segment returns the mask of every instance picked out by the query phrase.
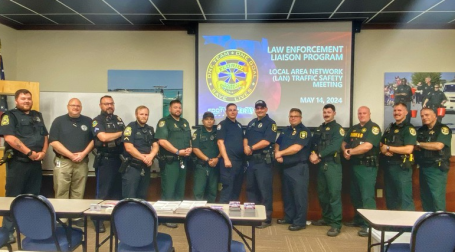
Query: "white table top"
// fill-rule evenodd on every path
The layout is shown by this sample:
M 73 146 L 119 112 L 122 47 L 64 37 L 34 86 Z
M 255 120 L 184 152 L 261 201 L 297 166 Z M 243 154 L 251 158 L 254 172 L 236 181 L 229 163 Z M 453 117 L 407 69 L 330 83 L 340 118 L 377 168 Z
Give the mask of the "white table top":
M 81 213 L 90 208 L 90 204 L 97 204 L 103 201 L 100 199 L 63 199 L 47 198 L 53 206 L 56 213 L 69 214 L 76 214 Z M 16 197 L 0 197 L 0 212 L 9 212 L 11 203 Z
M 264 205 L 255 205 L 255 213 L 249 214 L 245 214 L 243 208 L 243 204 L 241 207 L 241 211 L 233 213 L 234 214 L 229 214 L 229 204 L 214 204 L 208 203 L 206 206 L 208 207 L 212 205 L 218 206 L 222 206 L 224 212 L 228 215 L 231 220 L 236 221 L 266 221 L 266 213 Z M 85 215 L 94 216 L 107 216 L 111 215 L 111 210 L 113 209 L 105 210 L 108 208 L 103 208 L 99 211 L 88 210 L 84 212 Z M 169 218 L 179 218 L 184 219 L 186 216 L 186 214 L 166 213 L 157 213 L 158 217 Z M 119 201 L 103 201 L 102 204 L 114 204 Z M 154 202 L 148 202 L 153 205 Z
M 412 227 L 418 218 L 427 212 L 413 211 L 405 211 L 383 210 L 362 209 L 358 209 L 359 214 L 373 227 L 377 229 L 381 229 L 383 227 Z

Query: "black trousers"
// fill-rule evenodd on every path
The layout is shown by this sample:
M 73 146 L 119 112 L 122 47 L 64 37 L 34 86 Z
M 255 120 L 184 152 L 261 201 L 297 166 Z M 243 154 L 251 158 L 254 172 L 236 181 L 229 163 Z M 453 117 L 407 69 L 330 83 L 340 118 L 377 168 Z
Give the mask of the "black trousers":
M 308 207 L 308 197 L 309 175 L 309 169 L 307 163 L 300 163 L 287 168 L 282 169 L 282 191 L 285 216 L 285 220 L 290 223 L 301 226 L 306 226 L 307 215 Z
M 139 168 L 135 167 L 129 165 L 126 169 L 122 176 L 122 194 L 123 198 L 137 198 L 147 200 L 147 195 L 148 189 L 150 182 L 150 167 L 143 166 Z
M 271 218 L 273 211 L 273 187 L 272 164 L 266 164 L 265 161 L 250 161 L 247 170 L 247 175 L 246 173 L 247 181 L 246 192 L 248 201 L 253 202 L 257 204 L 261 204 L 265 205 L 267 218 L 265 222 L 269 223 L 271 222 Z
M 231 159 L 232 167 L 230 168 L 226 168 L 224 163 L 224 159 L 220 158 L 219 160 L 220 166 L 220 182 L 222 185 L 222 189 L 220 193 L 220 203 L 229 203 L 229 201 L 238 201 L 241 192 L 244 176 L 244 169 L 242 160 L 237 160 Z
M 6 176 L 5 197 L 15 197 L 21 194 L 32 194 L 36 195 L 40 194 L 41 185 L 42 177 L 42 170 L 41 161 L 21 162 L 14 158 L 6 164 Z M 9 216 L 5 216 L 3 220 L 2 226 L 6 228 L 10 233 L 14 233 L 14 226 L 12 220 Z
M 119 170 L 121 163 L 120 157 L 111 157 L 109 158 L 103 157 L 96 171 L 96 199 L 113 200 L 118 200 L 122 199 L 122 179 L 121 174 Z

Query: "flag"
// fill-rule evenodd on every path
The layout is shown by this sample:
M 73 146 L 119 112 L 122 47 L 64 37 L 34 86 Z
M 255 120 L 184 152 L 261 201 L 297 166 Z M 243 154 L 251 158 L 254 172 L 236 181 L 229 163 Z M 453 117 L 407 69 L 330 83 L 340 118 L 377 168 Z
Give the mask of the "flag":
M 7 101 L 7 96 L 3 95 L 1 96 L 0 97 L 0 114 L 8 110 Z M 5 75 L 3 65 L 3 61 L 1 53 L 1 39 L 0 41 L 0 80 L 5 80 Z

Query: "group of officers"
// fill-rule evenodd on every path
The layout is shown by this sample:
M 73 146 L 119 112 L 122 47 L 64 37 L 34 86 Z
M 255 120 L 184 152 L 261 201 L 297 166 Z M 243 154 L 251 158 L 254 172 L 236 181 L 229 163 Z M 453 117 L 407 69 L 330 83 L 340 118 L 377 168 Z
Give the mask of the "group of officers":
M 385 197 L 388 210 L 414 210 L 412 195 L 412 165 L 415 160 L 419 166 L 421 200 L 424 211 L 445 211 L 445 192 L 449 162 L 452 132 L 447 126 L 438 122 L 434 110 L 427 108 L 421 109 L 422 127 L 417 130 L 406 120 L 408 109 L 404 103 L 394 103 L 393 115 L 396 120 L 382 134 L 379 126 L 370 120 L 370 108 L 363 106 L 358 109 L 359 124 L 352 126 L 347 132 L 335 121 L 336 109 L 332 104 L 324 105 L 322 112 L 324 122 L 312 132 L 302 124 L 302 111 L 296 107 L 289 110 L 289 125 L 278 134 L 276 122 L 269 117 L 266 102 L 261 99 L 255 103 L 255 117 L 244 129 L 236 119 L 238 112 L 236 104 L 231 103 L 226 106 L 226 118 L 215 127 L 214 113 L 204 112 L 202 121 L 203 125 L 192 134 L 188 121 L 181 117 L 182 109 L 180 100 L 170 101 L 169 116 L 159 119 L 156 129 L 148 125 L 149 109 L 143 105 L 135 109 L 136 120 L 126 125 L 119 116 L 115 115 L 115 103 L 111 96 L 103 96 L 100 100 L 101 113 L 94 119 L 81 115 L 82 105 L 78 98 L 70 99 L 67 106 L 68 113 L 55 119 L 48 134 L 41 113 L 31 109 L 33 104 L 31 92 L 22 88 L 15 93 L 16 107 L 1 116 L 0 134 L 5 137 L 6 146 L 4 159 L 7 163 L 6 196 L 13 197 L 23 193 L 39 194 L 41 186 L 41 161 L 44 157 L 50 143 L 56 155 L 54 162 L 54 189 L 56 198 L 83 198 L 88 170 L 88 154 L 93 150 L 95 155 L 94 166 L 96 174 L 96 197 L 100 199 L 146 198 L 150 179 L 150 166 L 158 158 L 161 174 L 161 200 L 184 200 L 187 164 L 191 157 L 195 165 L 193 193 L 195 200 L 215 201 L 220 189 L 219 203 L 239 200 L 245 173 L 247 201 L 265 205 L 267 219 L 257 228 L 265 228 L 271 225 L 273 198 L 273 165 L 279 168 L 281 175 L 284 218 L 276 220 L 278 224 L 288 224 L 291 231 L 305 229 L 307 224 L 307 211 L 309 176 L 309 162 L 318 167 L 317 188 L 320 205 L 322 209 L 322 219 L 311 222 L 317 226 L 331 226 L 326 235 L 333 236 L 340 234 L 342 217 L 341 193 L 342 183 L 342 155 L 350 167 L 351 177 L 350 194 L 354 208 L 376 209 L 375 188 L 378 166 L 384 170 Z M 353 221 L 344 225 L 361 227 L 358 235 L 368 236 L 368 226 L 357 214 Z M 11 219 L 6 216 L 2 224 L 10 232 L 10 243 L 15 241 Z M 104 232 L 104 225 L 101 221 L 96 228 L 98 232 Z M 165 223 L 167 227 L 175 228 L 177 224 Z M 76 221 L 76 225 L 83 225 L 83 221 Z

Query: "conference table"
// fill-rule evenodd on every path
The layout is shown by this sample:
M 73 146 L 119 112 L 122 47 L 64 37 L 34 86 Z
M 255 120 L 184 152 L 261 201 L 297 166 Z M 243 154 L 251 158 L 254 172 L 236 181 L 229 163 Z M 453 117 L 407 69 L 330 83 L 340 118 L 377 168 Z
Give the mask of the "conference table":
M 68 218 L 68 226 L 72 228 L 72 218 L 80 218 L 84 217 L 84 212 L 89 209 L 91 204 L 98 204 L 103 201 L 99 199 L 60 199 L 48 198 L 49 202 L 53 205 L 57 218 Z M 10 214 L 10 206 L 15 197 L 0 197 L 0 216 L 4 216 Z M 84 239 L 84 252 L 86 251 L 87 245 L 87 230 L 85 226 Z
M 233 229 L 241 238 L 247 247 L 251 252 L 255 252 L 255 227 L 261 225 L 266 219 L 266 211 L 264 205 L 255 205 L 255 213 L 245 213 L 242 205 L 240 212 L 229 212 L 229 204 L 206 204 L 206 207 L 215 206 L 222 206 L 224 211 L 229 217 L 233 225 L 246 226 L 251 226 L 251 237 L 244 234 L 234 226 Z M 85 228 L 87 225 L 87 218 L 110 220 L 112 208 L 108 208 L 102 207 L 101 210 L 88 210 L 84 212 L 85 220 L 84 218 Z M 185 223 L 186 214 L 168 213 L 161 213 L 157 211 L 158 218 L 160 223 Z M 105 243 L 109 238 L 110 242 L 110 249 L 112 252 L 112 241 L 113 231 L 111 227 L 110 235 L 99 244 L 99 233 L 96 231 L 96 236 L 95 251 L 98 251 L 100 246 Z M 110 201 L 104 201 L 100 203 L 103 206 L 114 206 L 118 201 Z M 251 246 L 247 241 L 247 240 L 251 240 Z M 117 245 L 117 237 L 116 239 L 115 245 Z M 153 205 L 154 202 L 148 202 Z
M 385 210 L 359 209 L 358 208 L 358 212 L 361 216 L 370 226 L 369 231 L 368 242 L 368 246 L 367 251 L 371 251 L 372 246 L 380 246 L 380 251 L 384 251 L 385 243 L 391 243 L 402 234 L 412 228 L 417 219 L 423 215 L 428 212 L 414 211 L 407 211 Z M 371 244 L 372 236 L 372 228 L 379 230 L 381 233 L 381 238 L 380 243 Z M 387 241 L 384 241 L 386 231 L 394 231 L 399 233 L 397 234 Z

